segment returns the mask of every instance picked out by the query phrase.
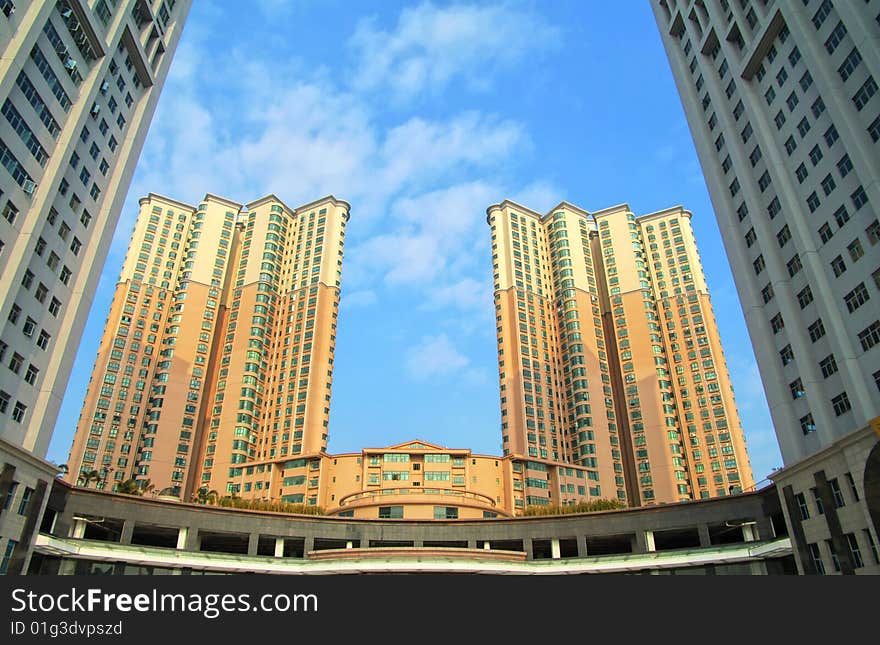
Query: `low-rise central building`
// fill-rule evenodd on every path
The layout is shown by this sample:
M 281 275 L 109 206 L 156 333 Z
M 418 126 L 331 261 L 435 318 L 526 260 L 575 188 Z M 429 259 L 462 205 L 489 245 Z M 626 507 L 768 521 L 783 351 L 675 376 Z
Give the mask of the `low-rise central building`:
M 246 499 L 280 500 L 287 503 L 320 506 L 326 514 L 344 517 L 392 519 L 461 519 L 510 517 L 539 502 L 523 496 L 527 487 L 560 492 L 552 496 L 565 506 L 586 498 L 587 469 L 540 459 L 524 459 L 473 454 L 469 449 L 451 449 L 421 441 L 414 441 L 381 448 L 365 448 L 361 452 L 330 455 L 323 453 L 291 459 L 254 463 L 244 467 L 240 484 L 241 496 Z

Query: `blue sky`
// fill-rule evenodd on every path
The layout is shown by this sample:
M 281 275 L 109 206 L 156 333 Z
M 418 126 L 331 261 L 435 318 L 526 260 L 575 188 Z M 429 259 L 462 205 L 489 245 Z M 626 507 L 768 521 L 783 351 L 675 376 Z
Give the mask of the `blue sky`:
M 137 199 L 151 190 L 193 204 L 209 191 L 244 203 L 272 191 L 292 207 L 331 193 L 352 203 L 344 264 L 330 425 L 329 452 L 347 452 L 416 438 L 482 453 L 500 454 L 500 420 L 489 229 L 485 222 L 485 207 L 509 197 L 542 213 L 563 199 L 592 211 L 627 201 L 637 215 L 682 203 L 691 212 L 757 480 L 782 464 L 736 292 L 690 134 L 648 2 L 607 2 L 574 0 L 455 3 L 376 0 L 265 0 L 249 3 L 196 0 L 192 8 L 124 207 L 47 457 L 65 463 L 111 298 L 137 211 Z

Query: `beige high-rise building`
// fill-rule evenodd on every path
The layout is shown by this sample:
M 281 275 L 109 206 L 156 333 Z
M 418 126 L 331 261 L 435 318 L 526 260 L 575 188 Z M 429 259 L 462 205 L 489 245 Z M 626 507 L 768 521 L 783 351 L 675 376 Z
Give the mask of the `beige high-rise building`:
M 784 498 L 791 533 L 799 542 L 797 551 L 800 570 L 815 573 L 838 569 L 847 573 L 859 570 L 878 539 L 864 501 L 871 476 L 866 463 L 873 449 L 875 471 L 880 465 L 876 428 L 880 428 L 880 324 L 877 303 L 880 299 L 880 180 L 880 99 L 877 95 L 880 76 L 880 2 L 847 0 L 757 1 L 743 0 L 651 0 L 655 16 L 699 156 L 747 322 L 785 466 L 772 476 Z
M 344 239 L 349 205 L 330 196 L 292 210 L 272 194 L 245 206 L 210 194 L 195 207 L 151 193 L 140 201 L 141 208 L 110 311 L 70 455 L 68 480 L 77 483 L 82 473 L 98 471 L 100 478 L 86 485 L 110 489 L 127 480 L 150 481 L 156 490 L 188 499 L 201 487 L 227 494 L 241 494 L 245 463 L 281 461 L 325 453 Z
M 0 207 L 0 465 L 0 494 L 12 510 L 0 517 L 0 549 L 14 561 L 10 570 L 19 570 L 28 557 L 30 540 L 25 517 L 41 517 L 46 488 L 57 470 L 44 460 L 79 342 L 127 189 L 190 8 L 190 0 L 5 0 L 0 3 Z
M 497 322 L 503 454 L 523 459 L 539 458 L 584 468 L 589 485 L 586 498 L 612 498 L 636 505 L 720 496 L 752 487 L 753 478 L 729 378 L 690 221 L 691 214 L 679 207 L 636 218 L 626 204 L 591 213 L 565 202 L 543 215 L 507 200 L 489 208 L 487 221 L 491 225 Z M 548 491 L 527 489 L 523 493 L 532 504 Z

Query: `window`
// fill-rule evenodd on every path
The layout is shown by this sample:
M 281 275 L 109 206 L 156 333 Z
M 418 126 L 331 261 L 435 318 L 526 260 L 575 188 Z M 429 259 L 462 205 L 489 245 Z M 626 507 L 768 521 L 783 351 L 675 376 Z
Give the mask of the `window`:
M 825 575 L 825 570 L 818 544 L 814 543 L 808 544 L 814 569 L 818 575 Z
M 781 129 L 784 124 L 786 120 L 784 113 L 780 110 L 775 116 L 774 119 L 777 129 Z
M 403 506 L 380 506 L 378 512 L 378 517 L 381 519 L 388 519 L 392 518 L 397 519 L 403 518 Z
M 808 327 L 808 331 L 812 342 L 816 342 L 820 338 L 826 334 L 821 318 L 820 318 L 815 321 Z
M 40 369 L 32 364 L 29 364 L 25 375 L 24 379 L 27 383 L 31 385 L 35 385 L 36 379 Z
M 861 111 L 877 91 L 878 87 L 872 76 L 869 77 L 852 98 L 857 110 Z
M 753 266 L 756 274 L 760 274 L 763 270 L 765 266 L 764 260 L 762 255 L 760 255 L 753 261 Z
M 797 147 L 797 144 L 795 140 L 792 136 L 789 136 L 785 143 L 785 148 L 788 155 L 790 156 Z
M 842 206 L 836 210 L 833 215 L 839 227 L 843 227 L 850 218 L 849 214 L 845 206 Z
M 838 369 L 835 358 L 833 354 L 829 354 L 819 362 L 820 369 L 822 373 L 824 378 L 827 378 L 838 371 Z
M 799 509 L 801 520 L 804 521 L 810 518 L 809 508 L 803 493 L 798 493 L 794 496 Z
M 434 509 L 434 519 L 458 519 L 459 515 L 457 507 L 435 506 Z
M 868 126 L 867 130 L 871 137 L 872 141 L 876 143 L 876 142 L 880 141 L 880 115 Z
M 873 246 L 880 242 L 880 221 L 875 219 L 873 222 L 866 227 L 865 231 L 867 235 L 869 243 Z
M 843 178 L 853 170 L 853 165 L 847 153 L 843 156 L 836 164 L 841 177 Z
M 782 360 L 783 365 L 788 365 L 794 360 L 794 356 L 793 351 L 790 345 L 787 345 L 779 351 L 781 362 Z
M 837 572 L 841 571 L 840 562 L 836 551 L 832 539 L 825 539 L 826 545 L 830 553 L 833 566 L 835 571 Z
M 815 191 L 807 198 L 806 202 L 811 212 L 815 212 L 817 210 L 821 203 Z
M 766 170 L 759 179 L 758 184 L 761 192 L 764 192 L 771 183 L 770 176 Z
M 854 263 L 860 259 L 860 258 L 864 256 L 864 250 L 859 239 L 855 238 L 847 247 L 847 248 Z
M 15 405 L 11 416 L 13 420 L 18 423 L 22 423 L 27 410 L 27 406 L 22 403 L 17 401 Z
M 754 228 L 750 228 L 744 237 L 746 243 L 749 248 L 754 244 L 757 238 L 755 233 Z
M 825 43 L 825 47 L 829 54 L 833 54 L 836 49 L 847 33 L 845 26 L 839 21 L 832 31 Z
M 827 17 L 830 13 L 832 8 L 830 0 L 823 0 L 812 18 L 812 22 L 817 30 L 821 27 Z
M 825 132 L 823 136 L 827 146 L 830 148 L 839 138 L 839 134 L 834 125 L 831 125 Z
M 811 413 L 809 413 L 799 419 L 800 426 L 804 435 L 806 435 L 816 431 L 816 427 Z
M 837 257 L 832 260 L 830 264 L 835 276 L 838 277 L 846 271 L 846 266 L 842 256 L 838 255 Z
M 832 232 L 829 225 L 825 223 L 818 229 L 818 233 L 821 240 L 823 244 L 828 242 L 833 236 Z
M 802 268 L 802 264 L 798 254 L 795 254 L 786 264 L 789 275 L 792 277 L 798 273 Z
M 855 311 L 871 298 L 863 282 L 861 282 L 852 290 L 844 296 L 844 301 L 849 312 L 852 313 Z
M 786 100 L 786 104 L 791 112 L 793 112 L 795 108 L 798 104 L 799 100 L 795 92 L 793 90 L 790 94 Z
M 806 136 L 810 129 L 810 124 L 807 118 L 803 117 L 797 126 L 797 130 L 802 138 Z
M 805 165 L 801 163 L 796 170 L 796 176 L 799 182 L 799 183 L 803 183 L 806 178 L 807 178 L 809 174 Z
M 835 505 L 836 508 L 844 507 L 845 503 L 837 478 L 827 480 L 831 490 Z
M 836 186 L 836 184 L 833 178 L 830 173 L 822 180 L 821 185 L 826 196 L 830 195 Z
M 817 488 L 813 487 L 811 490 L 817 510 L 818 515 L 824 515 L 824 506 L 819 492 Z
M 801 379 L 797 377 L 797 379 L 789 384 L 790 392 L 793 399 L 798 399 L 805 395 L 805 390 Z
M 848 79 L 861 62 L 862 58 L 857 49 L 853 48 L 844 60 L 840 67 L 838 68 L 838 72 L 841 78 L 844 82 Z
M 803 309 L 810 304 L 813 300 L 813 295 L 811 289 L 808 285 L 797 294 L 797 298 L 801 309 Z
M 762 290 L 762 298 L 765 304 L 770 302 L 774 296 L 774 292 L 771 284 L 768 283 Z
M 858 502 L 860 499 L 859 492 L 853 477 L 848 471 L 845 475 L 848 484 L 850 488 L 851 493 L 853 497 L 854 501 Z
M 880 321 L 876 320 L 873 323 L 859 333 L 858 336 L 862 348 L 866 351 L 871 348 L 880 343 Z
M 10 561 L 18 543 L 16 540 L 8 539 L 5 551 L 0 562 L 0 575 L 4 575 L 7 574 Z
M 858 210 L 868 202 L 868 197 L 862 186 L 860 186 L 851 194 L 851 198 L 856 210 Z
M 35 490 L 29 487 L 25 487 L 22 497 L 19 503 L 19 506 L 17 511 L 19 515 L 24 515 L 27 513 L 29 504 L 34 491 Z
M 11 201 L 7 201 L 7 202 L 3 209 L 2 216 L 5 219 L 11 224 L 13 224 L 19 212 L 17 208 Z
M 23 364 L 24 359 L 21 355 L 16 352 L 13 355 L 8 365 L 9 368 L 13 373 L 18 374 Z
M 777 313 L 770 321 L 772 330 L 775 335 L 777 333 L 784 328 L 784 321 L 782 315 Z
M 860 568 L 864 566 L 864 560 L 863 560 L 856 536 L 852 533 L 850 533 L 845 535 L 850 550 L 851 558 L 854 568 Z

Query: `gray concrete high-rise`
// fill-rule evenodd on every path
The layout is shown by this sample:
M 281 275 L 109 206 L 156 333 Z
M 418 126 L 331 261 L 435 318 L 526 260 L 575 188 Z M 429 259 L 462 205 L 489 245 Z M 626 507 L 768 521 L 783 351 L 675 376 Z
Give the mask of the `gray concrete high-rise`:
M 0 499 L 5 500 L 0 525 L 0 570 L 20 570 L 32 521 L 40 515 L 46 489 L 55 472 L 44 460 L 91 303 L 129 184 L 190 6 L 190 0 L 61 0 L 53 1 L 1 0 L 0 5 L 0 185 L 0 461 Z
M 876 553 L 876 533 L 863 502 L 868 455 L 876 445 L 880 405 L 880 225 L 877 218 L 880 205 L 880 96 L 880 2 L 839 0 L 652 0 L 651 3 L 697 150 L 745 314 L 785 466 L 772 476 L 786 497 L 789 520 L 806 534 L 798 553 L 803 570 L 859 569 L 858 562 Z M 849 503 L 864 510 L 834 529 L 815 519 Z

